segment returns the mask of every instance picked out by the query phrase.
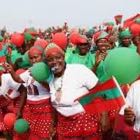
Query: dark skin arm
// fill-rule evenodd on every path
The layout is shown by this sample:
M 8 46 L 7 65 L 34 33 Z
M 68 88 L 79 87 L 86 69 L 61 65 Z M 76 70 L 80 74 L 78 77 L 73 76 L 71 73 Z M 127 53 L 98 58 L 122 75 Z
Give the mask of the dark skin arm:
M 24 106 L 26 102 L 27 96 L 27 91 L 26 87 L 25 87 L 22 85 L 21 85 L 18 90 L 19 91 L 21 95 L 20 99 L 20 103 L 19 108 L 17 114 L 17 118 L 18 118 L 22 117 L 22 113 Z

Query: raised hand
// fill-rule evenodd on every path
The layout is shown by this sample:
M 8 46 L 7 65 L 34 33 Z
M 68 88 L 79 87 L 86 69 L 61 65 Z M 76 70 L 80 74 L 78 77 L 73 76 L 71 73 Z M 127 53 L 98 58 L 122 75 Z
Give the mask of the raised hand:
M 124 114 L 125 122 L 130 125 L 133 125 L 134 124 L 135 116 L 134 112 L 132 107 L 127 107 L 126 109 L 125 107 Z

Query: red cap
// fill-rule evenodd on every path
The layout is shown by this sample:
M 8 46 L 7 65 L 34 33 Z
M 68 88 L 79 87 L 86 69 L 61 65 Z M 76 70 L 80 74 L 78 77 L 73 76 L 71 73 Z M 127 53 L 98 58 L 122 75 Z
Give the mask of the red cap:
M 39 46 L 43 48 L 44 50 L 48 44 L 49 43 L 45 40 L 43 39 L 39 39 L 35 41 L 34 46 Z
M 44 53 L 46 57 L 47 57 L 55 53 L 60 53 L 64 55 L 64 53 L 63 49 L 61 49 L 58 45 L 54 43 L 50 43 L 45 49 Z
M 32 46 L 29 50 L 28 54 L 30 55 L 28 56 L 33 56 L 37 54 L 40 55 L 42 55 L 44 50 L 42 47 L 38 46 Z
M 80 37 L 80 34 L 79 33 L 75 33 L 75 32 L 71 34 L 69 38 L 69 42 L 75 44 L 73 45 L 77 45 L 79 37 Z
M 104 39 L 102 38 L 108 39 L 108 33 L 107 33 L 104 31 L 98 31 L 100 32 L 96 32 L 93 36 L 92 38 L 93 38 L 95 43 L 100 39 Z
M 65 50 L 65 49 L 67 46 L 67 35 L 66 37 L 65 33 L 61 32 L 54 34 L 52 38 L 52 42 L 58 45 L 61 49 Z
M 88 38 L 87 40 L 86 36 L 79 36 L 77 41 L 77 45 L 82 44 L 87 44 L 88 42 Z
M 14 33 L 13 35 L 12 33 L 11 39 L 11 43 L 12 43 L 17 47 L 21 47 L 23 45 L 24 41 L 24 35 L 23 35 L 19 33 Z

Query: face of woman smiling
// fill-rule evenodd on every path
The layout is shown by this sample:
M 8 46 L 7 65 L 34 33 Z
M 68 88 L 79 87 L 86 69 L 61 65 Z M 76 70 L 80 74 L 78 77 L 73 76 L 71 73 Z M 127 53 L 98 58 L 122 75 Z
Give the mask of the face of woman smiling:
M 29 59 L 32 65 L 33 64 L 39 62 L 43 61 L 42 60 L 42 55 L 38 54 L 33 54 L 35 55 L 29 55 Z
M 107 49 L 108 45 L 107 47 L 108 41 L 105 39 L 101 39 L 96 43 L 98 44 L 96 44 L 98 48 L 100 51 L 101 52 L 106 52 L 108 48 Z
M 63 54 L 60 52 L 53 52 L 55 53 L 51 53 L 51 55 L 48 55 L 46 59 L 48 64 L 48 65 L 51 69 L 54 74 L 55 77 L 59 77 L 63 75 L 65 68 L 64 54 Z

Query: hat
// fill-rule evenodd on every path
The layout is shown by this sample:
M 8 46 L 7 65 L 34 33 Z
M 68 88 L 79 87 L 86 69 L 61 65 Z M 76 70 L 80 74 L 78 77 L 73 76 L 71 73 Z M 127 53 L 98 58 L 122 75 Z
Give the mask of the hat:
M 129 29 L 124 29 L 126 30 L 121 31 L 119 35 L 119 38 L 122 39 L 127 37 L 131 37 L 131 31 L 130 33 Z
M 21 47 L 23 45 L 24 41 L 24 35 L 19 33 L 14 33 L 13 35 L 12 33 L 11 39 L 11 43 L 12 43 L 17 47 Z
M 86 44 L 88 44 L 88 40 L 86 36 L 82 35 L 80 35 L 77 42 L 77 45 Z
M 64 56 L 64 51 L 57 45 L 54 43 L 50 43 L 45 49 L 44 53 L 46 57 L 55 53 L 62 53 Z
M 65 50 L 65 49 L 67 46 L 67 36 L 64 34 L 66 33 L 60 32 L 55 34 L 52 36 L 52 42 L 58 45 L 61 49 Z
M 43 54 L 43 50 L 44 50 L 42 47 L 38 46 L 34 46 L 30 48 L 28 54 L 31 55 L 36 55 L 34 54 L 42 55 Z
M 93 36 L 94 41 L 96 44 L 98 40 L 103 39 L 108 39 L 108 33 L 104 31 L 98 31 L 100 32 L 96 32 Z
M 29 41 L 33 38 L 31 34 L 26 32 L 25 31 L 24 36 L 25 40 L 28 41 Z
M 75 45 L 77 45 L 79 36 L 80 36 L 80 34 L 76 32 L 77 33 L 73 32 L 75 33 L 71 33 L 69 37 L 69 42 Z
M 49 43 L 45 40 L 43 39 L 39 39 L 35 41 L 34 46 L 39 46 L 43 48 L 44 50 L 48 44 Z

